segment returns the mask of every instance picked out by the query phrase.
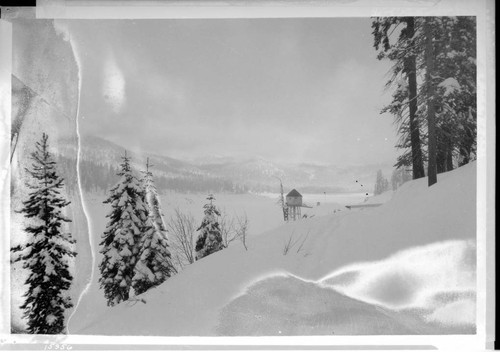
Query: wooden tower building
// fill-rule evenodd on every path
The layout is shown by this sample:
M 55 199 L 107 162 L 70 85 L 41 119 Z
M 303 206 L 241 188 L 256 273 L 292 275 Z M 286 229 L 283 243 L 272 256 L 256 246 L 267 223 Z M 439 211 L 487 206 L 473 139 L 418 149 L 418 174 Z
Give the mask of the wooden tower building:
M 302 195 L 295 189 L 291 190 L 286 196 L 286 205 L 288 209 L 288 219 L 292 220 L 296 220 L 301 218 L 301 207 L 303 206 L 302 199 Z

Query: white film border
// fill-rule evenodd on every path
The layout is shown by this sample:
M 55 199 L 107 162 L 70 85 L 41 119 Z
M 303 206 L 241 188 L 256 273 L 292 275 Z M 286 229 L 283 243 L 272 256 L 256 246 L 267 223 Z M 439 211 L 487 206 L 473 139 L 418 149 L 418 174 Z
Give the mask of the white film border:
M 317 349 L 323 347 L 330 349 L 359 349 L 363 347 L 378 349 L 398 349 L 407 346 L 424 349 L 434 346 L 440 349 L 466 350 L 491 349 L 494 338 L 494 262 L 495 226 L 494 205 L 495 183 L 494 177 L 495 163 L 495 90 L 494 17 L 494 1 L 441 0 L 403 1 L 396 0 L 322 1 L 233 1 L 230 6 L 225 1 L 79 1 L 46 0 L 37 2 L 36 19 L 134 19 L 243 18 L 291 18 L 308 17 L 312 18 L 392 16 L 458 16 L 462 15 L 477 16 L 477 79 L 478 83 L 477 106 L 478 115 L 477 232 L 477 334 L 468 336 L 345 336 L 327 337 L 323 336 L 299 337 L 197 337 L 83 336 L 43 337 L 10 334 L 9 265 L 9 236 L 2 236 L 2 294 L 1 311 L 2 343 L 19 346 L 39 344 L 43 346 L 49 342 L 88 346 L 84 349 L 106 349 L 106 347 L 135 345 L 139 349 L 182 349 L 184 345 L 196 349 L 212 349 L 218 346 L 238 350 L 252 345 L 257 349 L 274 349 L 290 347 L 301 349 Z M 10 123 L 10 100 L 4 92 L 10 92 L 10 82 L 12 31 L 10 23 L 0 19 L 0 91 L 3 97 L 0 101 L 1 135 L 7 137 Z M 2 138 L 0 147 L 2 208 L 0 222 L 2 233 L 9 233 L 9 186 L 10 178 L 8 158 L 9 144 L 7 138 Z

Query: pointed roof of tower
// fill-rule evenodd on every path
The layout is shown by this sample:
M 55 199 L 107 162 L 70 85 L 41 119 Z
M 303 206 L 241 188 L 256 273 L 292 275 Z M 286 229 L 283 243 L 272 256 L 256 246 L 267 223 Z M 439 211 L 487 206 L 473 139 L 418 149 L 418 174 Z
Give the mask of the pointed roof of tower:
M 287 197 L 302 197 L 302 195 L 295 189 L 293 189 L 293 190 L 289 192 L 286 196 Z

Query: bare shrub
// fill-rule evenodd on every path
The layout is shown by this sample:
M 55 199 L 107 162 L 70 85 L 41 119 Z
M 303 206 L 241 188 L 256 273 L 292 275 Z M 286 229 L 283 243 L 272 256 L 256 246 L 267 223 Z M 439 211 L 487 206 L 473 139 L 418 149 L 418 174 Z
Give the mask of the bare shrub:
M 178 208 L 176 208 L 173 214 L 168 221 L 167 226 L 171 235 L 171 247 L 173 251 L 172 255 L 172 259 L 181 270 L 185 266 L 191 264 L 195 261 L 195 220 L 191 213 L 184 213 Z
M 227 248 L 233 241 L 237 240 L 241 241 L 246 250 L 248 250 L 246 240 L 249 225 L 249 221 L 246 212 L 241 216 L 230 217 L 225 210 L 222 211 L 219 223 L 220 225 L 223 241 L 224 246 Z
M 236 236 L 242 243 L 246 251 L 247 250 L 248 250 L 246 242 L 246 239 L 248 231 L 249 225 L 249 221 L 247 216 L 245 212 L 244 215 L 236 218 L 237 226 L 236 232 Z
M 295 240 L 295 233 L 293 230 L 292 232 L 289 236 L 287 241 L 284 244 L 283 251 L 283 255 L 287 255 L 293 248 L 297 246 L 296 252 L 297 254 L 301 252 L 304 248 L 303 247 L 310 234 L 309 230 L 305 236 L 301 235 L 297 238 Z

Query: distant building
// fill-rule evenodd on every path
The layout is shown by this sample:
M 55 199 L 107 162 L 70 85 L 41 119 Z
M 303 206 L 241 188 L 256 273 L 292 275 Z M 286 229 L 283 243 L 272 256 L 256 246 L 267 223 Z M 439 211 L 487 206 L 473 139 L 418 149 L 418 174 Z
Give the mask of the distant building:
M 290 219 L 293 220 L 300 219 L 301 217 L 301 207 L 303 206 L 302 199 L 302 195 L 295 189 L 291 190 L 286 196 L 286 205 L 288 208 L 288 214 Z
M 286 204 L 289 206 L 301 206 L 302 204 L 302 195 L 295 189 L 291 190 L 286 196 Z

